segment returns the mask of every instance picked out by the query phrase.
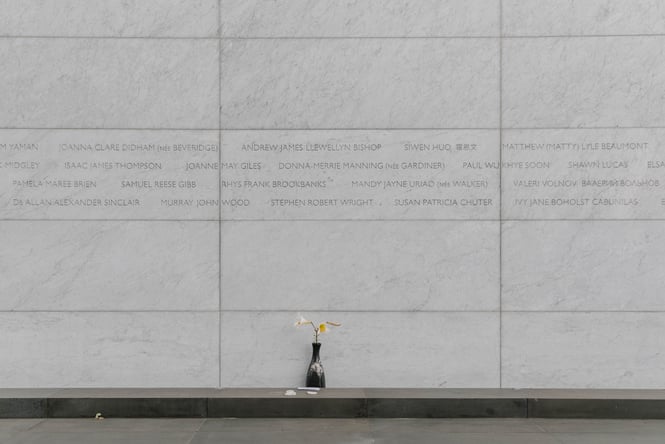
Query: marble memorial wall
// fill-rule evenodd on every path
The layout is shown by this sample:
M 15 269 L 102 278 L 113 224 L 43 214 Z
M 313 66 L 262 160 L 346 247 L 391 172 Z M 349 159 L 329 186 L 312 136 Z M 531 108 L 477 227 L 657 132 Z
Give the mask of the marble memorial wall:
M 661 388 L 665 342 L 665 3 L 657 0 L 367 0 L 362 2 L 293 0 L 0 0 L 0 271 L 0 376 L 5 387 L 278 387 L 300 385 L 309 355 L 309 332 L 292 327 L 297 315 L 344 324 L 322 338 L 327 379 L 335 387 L 530 387 Z

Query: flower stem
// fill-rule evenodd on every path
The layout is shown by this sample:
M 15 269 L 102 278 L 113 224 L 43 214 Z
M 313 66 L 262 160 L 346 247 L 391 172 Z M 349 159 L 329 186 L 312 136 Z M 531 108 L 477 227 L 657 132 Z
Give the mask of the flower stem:
M 311 324 L 314 330 L 315 334 L 315 343 L 318 343 L 318 339 L 319 329 L 315 327 L 314 323 L 312 322 Z

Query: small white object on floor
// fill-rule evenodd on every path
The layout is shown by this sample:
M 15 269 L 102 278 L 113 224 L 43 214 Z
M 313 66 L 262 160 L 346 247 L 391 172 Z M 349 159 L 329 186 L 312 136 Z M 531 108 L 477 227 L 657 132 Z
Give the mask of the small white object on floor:
M 104 418 L 101 413 L 96 413 L 95 418 L 95 419 L 99 420 L 103 420 Z
M 306 393 L 309 395 L 316 395 L 319 393 L 315 391 L 307 391 Z
M 286 396 L 296 396 L 297 393 L 293 390 L 288 390 L 283 394 Z

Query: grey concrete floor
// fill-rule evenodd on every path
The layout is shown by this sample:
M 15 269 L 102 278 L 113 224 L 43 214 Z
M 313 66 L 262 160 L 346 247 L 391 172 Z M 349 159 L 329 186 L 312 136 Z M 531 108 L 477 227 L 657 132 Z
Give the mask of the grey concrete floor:
M 197 444 L 218 443 L 273 443 L 277 444 L 380 443 L 522 444 L 665 444 L 665 421 L 583 420 L 501 419 L 484 420 L 480 419 L 288 419 L 107 419 L 102 420 L 86 419 L 48 419 L 0 420 L 0 444 Z

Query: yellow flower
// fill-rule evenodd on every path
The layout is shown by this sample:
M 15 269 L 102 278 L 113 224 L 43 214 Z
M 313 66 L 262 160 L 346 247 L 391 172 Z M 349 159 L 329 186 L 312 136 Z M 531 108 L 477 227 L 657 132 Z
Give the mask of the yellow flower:
M 326 330 L 326 324 L 323 323 L 319 325 L 319 331 L 320 333 L 324 333 Z

